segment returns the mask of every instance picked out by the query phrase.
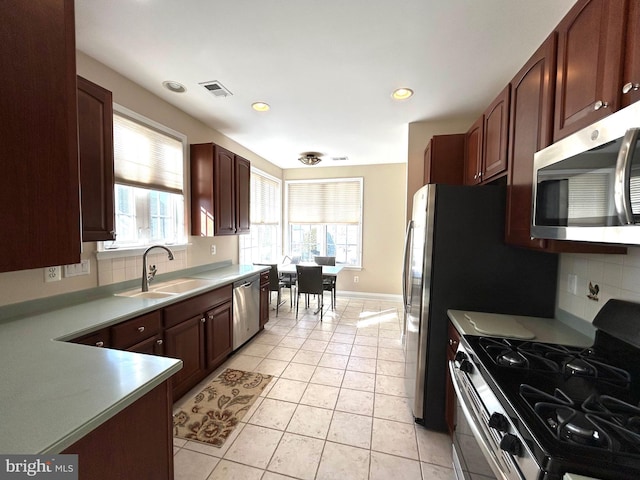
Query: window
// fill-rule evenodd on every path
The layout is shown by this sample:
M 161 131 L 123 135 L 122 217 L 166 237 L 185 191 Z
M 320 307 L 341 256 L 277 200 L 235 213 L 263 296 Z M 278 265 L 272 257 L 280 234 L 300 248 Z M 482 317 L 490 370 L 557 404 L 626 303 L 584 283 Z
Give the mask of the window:
M 336 256 L 336 263 L 352 266 L 361 266 L 362 248 L 362 178 L 346 178 L 303 181 L 286 181 L 287 197 L 288 243 L 287 254 L 291 257 L 299 257 L 301 261 L 313 261 L 313 256 Z
M 124 108 L 114 105 L 114 150 L 116 241 L 104 244 L 106 249 L 129 247 L 140 247 L 152 244 L 175 244 L 186 243 L 183 179 L 186 137 Z
M 252 167 L 251 172 L 251 186 L 250 213 L 251 223 L 250 234 L 239 236 L 239 259 L 241 264 L 262 263 L 278 263 L 282 257 L 281 238 L 281 181 Z

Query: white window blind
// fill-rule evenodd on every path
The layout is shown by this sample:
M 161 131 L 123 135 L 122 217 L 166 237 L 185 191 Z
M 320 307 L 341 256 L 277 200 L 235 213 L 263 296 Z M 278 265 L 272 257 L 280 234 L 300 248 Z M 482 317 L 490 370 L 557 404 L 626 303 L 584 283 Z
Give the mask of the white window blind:
M 114 113 L 114 135 L 115 183 L 174 193 L 183 194 L 183 147 L 182 142 L 172 137 L 141 124 L 124 116 Z
M 348 179 L 330 179 L 318 181 L 295 181 L 287 182 L 288 200 L 288 223 L 321 224 L 357 224 L 361 223 L 362 197 L 362 178 L 350 178 Z
M 279 208 L 280 210 L 280 184 L 275 180 L 259 174 L 251 173 L 251 211 L 250 216 L 252 225 L 279 225 L 280 221 Z

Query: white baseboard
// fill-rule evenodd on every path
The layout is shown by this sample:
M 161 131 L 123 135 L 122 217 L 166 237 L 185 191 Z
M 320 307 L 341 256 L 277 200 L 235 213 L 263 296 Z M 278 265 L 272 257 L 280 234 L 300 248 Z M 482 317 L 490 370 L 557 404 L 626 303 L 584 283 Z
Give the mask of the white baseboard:
M 385 301 L 402 302 L 402 295 L 394 294 L 386 294 L 376 293 L 362 292 L 350 291 L 338 290 L 337 295 L 339 297 L 357 298 L 370 299 L 376 299 Z

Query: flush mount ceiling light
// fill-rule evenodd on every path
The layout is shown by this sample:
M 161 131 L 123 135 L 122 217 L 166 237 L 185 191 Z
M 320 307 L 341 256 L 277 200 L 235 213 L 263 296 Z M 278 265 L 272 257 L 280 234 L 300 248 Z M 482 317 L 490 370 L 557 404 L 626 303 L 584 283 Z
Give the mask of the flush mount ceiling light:
M 301 154 L 301 155 L 298 159 L 299 161 L 305 165 L 309 166 L 313 166 L 318 164 L 321 160 L 321 158 L 318 158 L 323 154 L 316 152 L 305 152 Z
M 182 93 L 186 92 L 186 87 L 183 85 L 177 82 L 173 81 L 164 81 L 162 84 L 165 88 L 175 93 Z
M 251 105 L 253 109 L 259 112 L 265 112 L 270 110 L 270 105 L 264 102 L 255 102 Z
M 393 98 L 397 100 L 404 100 L 409 98 L 414 94 L 413 90 L 412 90 L 408 88 L 397 88 L 392 94 L 392 98 Z

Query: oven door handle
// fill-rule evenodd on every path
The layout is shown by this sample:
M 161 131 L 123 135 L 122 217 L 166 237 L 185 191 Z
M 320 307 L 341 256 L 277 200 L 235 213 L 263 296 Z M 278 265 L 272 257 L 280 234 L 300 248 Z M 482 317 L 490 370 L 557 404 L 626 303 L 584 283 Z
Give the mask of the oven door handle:
M 460 386 L 457 377 L 459 373 L 455 366 L 454 361 L 449 361 L 449 367 L 452 382 L 455 392 L 459 399 L 459 403 L 470 427 L 485 457 L 493 462 L 493 472 L 503 480 L 509 480 L 508 476 L 504 473 L 500 467 L 500 462 L 494 451 L 490 448 L 488 440 L 481 426 L 477 420 L 475 415 L 472 413 L 468 403 L 470 401 Z

